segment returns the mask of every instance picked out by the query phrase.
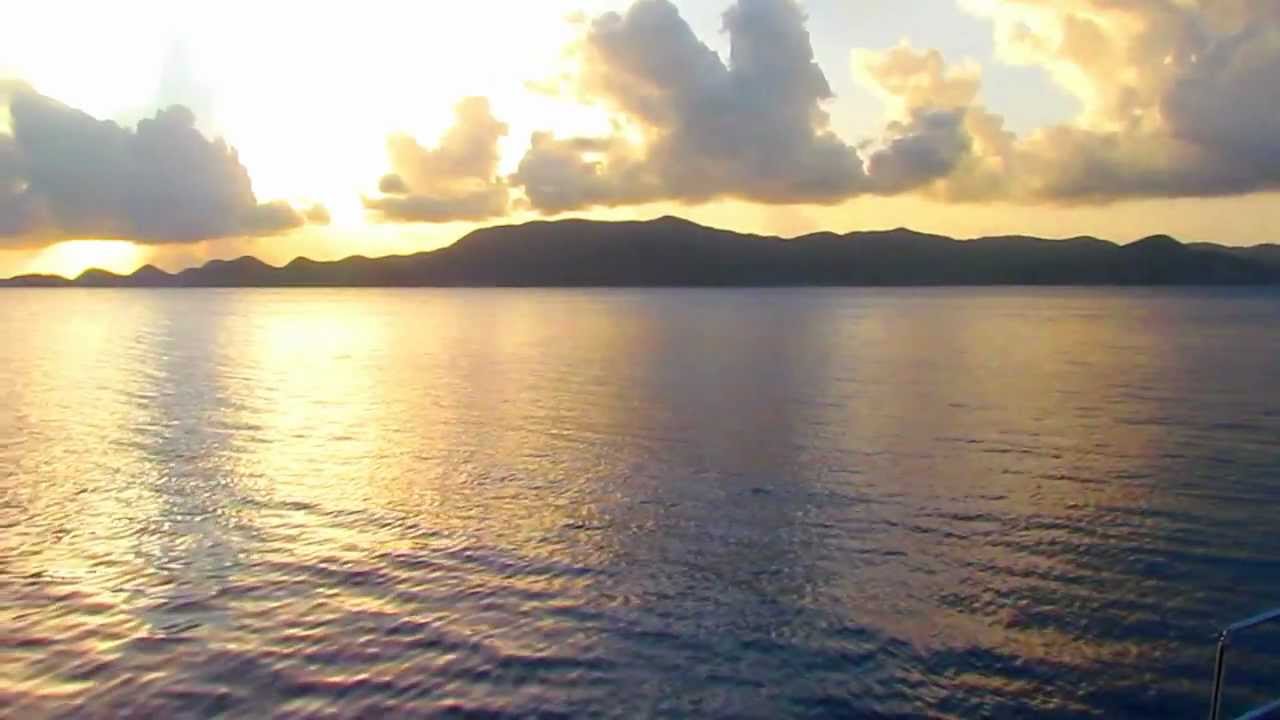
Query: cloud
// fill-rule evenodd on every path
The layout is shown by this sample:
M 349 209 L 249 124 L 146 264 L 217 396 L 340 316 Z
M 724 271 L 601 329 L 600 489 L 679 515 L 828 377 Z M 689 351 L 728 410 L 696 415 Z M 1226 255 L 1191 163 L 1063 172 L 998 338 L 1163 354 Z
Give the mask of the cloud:
M 512 182 L 523 187 L 528 203 L 538 211 L 549 214 L 564 212 L 590 206 L 614 206 L 642 203 L 664 197 L 666 193 L 660 178 L 644 157 L 643 149 L 618 136 L 602 138 L 557 138 L 550 132 L 540 132 L 533 135 L 530 149 L 521 162 Z
M 321 204 L 315 204 L 304 210 L 303 215 L 309 224 L 320 225 L 327 225 L 331 223 L 331 214 L 327 207 Z
M 1275 181 L 1280 175 L 1280 17 L 1258 17 L 1258 22 L 1208 44 L 1170 86 L 1161 99 L 1160 111 L 1167 118 L 1172 135 L 1198 146 L 1212 149 L 1230 162 L 1244 164 Z
M 884 51 L 855 50 L 853 54 L 853 74 L 885 100 L 890 120 L 881 139 L 869 145 L 881 148 L 870 153 L 867 165 L 869 175 L 881 194 L 894 194 L 919 189 L 939 195 L 946 187 L 941 181 L 951 178 L 975 162 L 976 152 L 1005 150 L 1011 137 L 1004 133 L 1002 120 L 986 114 L 976 106 L 982 80 L 981 68 L 971 60 L 950 67 L 937 50 L 918 50 L 904 43 Z
M 913 110 L 908 121 L 891 123 L 881 149 L 874 152 L 868 158 L 867 169 L 877 192 L 884 194 L 895 194 L 918 188 L 951 174 L 970 153 L 972 142 L 965 128 L 966 112 L 962 109 L 935 110 Z
M 578 67 L 567 91 L 614 112 L 615 129 L 604 137 L 584 138 L 538 133 L 513 178 L 535 210 L 550 214 L 581 208 L 671 200 L 693 203 L 724 197 L 769 203 L 832 203 L 862 194 L 919 193 L 949 202 L 1009 201 L 1032 204 L 1101 204 L 1132 198 L 1212 197 L 1280 189 L 1280 40 L 1280 3 L 1265 0 L 961 0 L 970 10 L 993 19 L 998 57 L 1006 62 L 1037 66 L 1081 102 L 1079 117 L 1016 137 L 998 112 L 982 104 L 982 68 L 972 60 L 949 65 L 937 50 L 917 50 L 906 43 L 880 52 L 854 50 L 854 74 L 884 98 L 889 120 L 880 136 L 853 146 L 834 134 L 825 107 L 833 93 L 814 56 L 801 8 L 792 0 L 738 0 L 723 16 L 731 50 L 726 61 L 699 39 L 668 0 L 637 0 L 625 14 L 610 13 L 592 20 L 575 49 Z
M 386 220 L 408 222 L 441 222 L 461 220 L 481 220 L 503 215 L 509 210 L 509 189 L 505 181 L 498 177 L 499 141 L 508 134 L 508 127 L 493 116 L 488 99 L 473 97 L 462 100 L 455 109 L 455 123 L 434 149 L 426 149 L 411 137 L 396 134 L 388 140 L 388 150 L 393 172 L 383 177 L 379 183 L 380 197 L 365 199 L 365 205 Z
M 911 113 L 922 108 L 939 109 L 967 108 L 975 103 L 981 87 L 982 75 L 980 66 L 972 60 L 949 66 L 937 50 L 917 50 L 906 42 L 882 52 L 860 49 L 853 52 L 854 71 L 864 84 L 878 91 L 888 102 L 891 114 L 904 118 L 910 117 Z
M 834 96 L 826 77 L 815 60 L 803 10 L 794 0 L 737 0 L 722 17 L 731 47 L 727 63 L 697 37 L 674 5 L 666 0 L 637 0 L 625 14 L 608 13 L 592 21 L 576 49 L 579 67 L 574 89 L 579 97 L 605 106 L 619 118 L 613 135 L 600 138 L 558 138 L 546 132 L 537 135 L 513 178 L 536 209 L 548 214 L 595 205 L 610 206 L 664 200 L 699 202 L 725 197 L 768 203 L 835 203 L 861 193 L 905 191 L 946 172 L 959 146 L 954 136 L 942 132 L 943 118 L 932 115 L 910 118 L 893 128 L 895 134 L 868 166 L 857 150 L 834 133 L 824 106 Z M 926 147 L 945 136 L 945 147 Z M 888 175 L 874 177 L 880 168 Z
M 207 140 L 195 127 L 195 116 L 183 106 L 172 106 L 128 129 L 72 109 L 15 82 L 0 88 L 0 104 L 8 108 L 8 132 L 0 135 L 0 236 L 38 242 L 70 238 L 120 239 L 148 243 L 192 242 L 241 235 L 272 235 L 300 226 L 304 219 L 286 203 L 258 204 L 249 177 L 233 149 L 220 140 Z
M 1110 0 L 964 0 L 971 10 L 994 19 L 998 54 L 1008 62 L 1043 67 L 1055 81 L 1078 98 L 1084 109 L 1075 122 L 1041 129 L 1016 140 L 1002 134 L 1002 120 L 974 100 L 967 108 L 967 130 L 974 139 L 974 161 L 961 163 L 938 193 L 959 200 L 1011 199 L 1025 202 L 1104 203 L 1126 198 L 1216 196 L 1280 189 L 1280 70 L 1280 3 L 1248 0 L 1149 0 L 1121 3 Z M 937 89 L 915 95 L 911 104 L 921 108 L 953 107 L 957 94 Z
M 34 223 L 34 213 L 30 196 L 27 192 L 27 181 L 21 172 L 22 159 L 17 146 L 11 137 L 0 134 L 0 237 L 9 237 L 24 234 Z
M 394 174 L 388 174 L 381 179 L 379 183 L 379 191 L 385 194 L 396 195 L 404 195 L 410 192 L 408 185 L 400 175 Z
M 477 221 L 502 216 L 508 210 L 508 195 L 505 188 L 492 187 L 458 194 L 435 195 L 415 194 L 403 196 L 389 196 L 373 199 L 365 199 L 366 207 L 379 212 L 384 220 L 404 222 L 445 222 L 470 220 Z
M 255 235 L 270 235 L 281 231 L 298 227 L 305 224 L 307 216 L 299 212 L 288 203 L 283 201 L 276 201 L 268 203 L 257 205 L 242 214 L 241 219 L 242 234 Z
M 555 139 L 546 134 L 539 136 L 514 177 L 537 209 L 551 212 L 590 205 L 614 205 L 665 199 L 696 201 L 730 195 L 767 202 L 833 201 L 850 194 L 864 182 L 857 152 L 830 132 L 828 117 L 820 105 L 833 96 L 824 74 L 815 63 L 802 11 L 792 0 L 740 0 L 724 14 L 724 27 L 733 45 L 728 65 L 697 37 L 674 5 L 664 0 L 638 0 L 624 15 L 610 13 L 593 20 L 579 46 L 579 94 L 609 107 L 643 136 L 633 140 L 620 131 L 612 137 Z

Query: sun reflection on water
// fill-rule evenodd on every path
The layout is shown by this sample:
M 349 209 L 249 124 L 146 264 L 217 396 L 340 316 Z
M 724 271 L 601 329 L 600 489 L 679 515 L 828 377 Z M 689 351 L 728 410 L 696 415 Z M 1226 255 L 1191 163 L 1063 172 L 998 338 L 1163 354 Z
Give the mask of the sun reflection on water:
M 1273 499 L 1276 402 L 1275 338 L 1250 331 L 1275 314 L 1274 300 L 1038 292 L 258 291 L 12 293 L 0 308 L 0 443 L 0 630 L 22 642 L 0 647 L 0 697 L 24 717 L 92 707 L 105 714 L 306 714 L 376 702 L 414 711 L 456 707 L 524 715 L 545 711 L 642 714 L 663 705 L 785 712 L 820 690 L 850 714 L 913 712 L 958 717 L 1028 710 L 1092 712 L 1106 699 L 1157 686 L 1167 703 L 1139 694 L 1170 717 L 1192 693 L 1199 657 L 1192 630 L 1280 598 L 1266 582 L 1268 528 L 1254 508 Z

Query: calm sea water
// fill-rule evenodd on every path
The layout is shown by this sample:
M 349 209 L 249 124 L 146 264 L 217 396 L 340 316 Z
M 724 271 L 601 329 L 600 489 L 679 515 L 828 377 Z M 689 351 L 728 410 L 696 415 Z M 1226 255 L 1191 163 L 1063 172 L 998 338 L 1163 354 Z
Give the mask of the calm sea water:
M 470 290 L 0 291 L 0 716 L 7 717 L 915 717 L 1201 717 L 1206 713 L 1216 627 L 1280 603 L 1280 294 L 1260 290 L 955 290 L 474 291 Z M 1233 650 L 1230 704 L 1236 711 L 1280 693 L 1280 637 L 1264 635 Z

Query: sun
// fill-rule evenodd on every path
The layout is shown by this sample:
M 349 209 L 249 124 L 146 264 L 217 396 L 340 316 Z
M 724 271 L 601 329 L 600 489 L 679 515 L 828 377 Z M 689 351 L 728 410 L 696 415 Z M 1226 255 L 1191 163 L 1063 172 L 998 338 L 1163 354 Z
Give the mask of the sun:
M 142 264 L 144 255 L 143 249 L 135 243 L 115 240 L 73 240 L 57 243 L 46 248 L 33 258 L 26 268 L 27 273 L 53 274 L 73 278 L 92 268 L 105 270 L 119 274 L 126 274 L 135 270 Z

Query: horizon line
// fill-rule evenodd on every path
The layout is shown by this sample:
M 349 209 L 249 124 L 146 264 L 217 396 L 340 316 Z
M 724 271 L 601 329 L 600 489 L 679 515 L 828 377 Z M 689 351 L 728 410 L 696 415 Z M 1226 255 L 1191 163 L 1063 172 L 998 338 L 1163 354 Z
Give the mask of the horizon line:
M 905 226 L 891 228 L 856 230 L 842 233 L 830 230 L 821 230 L 790 236 L 744 232 L 703 224 L 674 214 L 666 214 L 642 220 L 597 220 L 581 217 L 573 217 L 550 220 L 533 220 L 521 223 L 502 223 L 475 228 L 443 246 L 415 252 L 370 256 L 357 253 L 330 260 L 317 260 L 305 255 L 298 255 L 282 265 L 275 265 L 251 254 L 220 258 L 214 258 L 173 271 L 166 270 L 151 263 L 144 263 L 128 273 L 119 273 L 96 267 L 87 268 L 73 277 L 56 273 L 26 273 L 0 278 L 0 283 L 22 279 L 45 278 L 60 279 L 74 282 L 87 276 L 108 276 L 118 278 L 130 278 L 148 269 L 174 277 L 218 263 L 230 263 L 251 260 L 273 270 L 282 270 L 296 263 L 336 264 L 358 259 L 373 260 L 408 258 L 437 253 L 454 247 L 476 233 L 533 226 L 584 223 L 604 225 L 643 225 L 674 221 L 709 230 L 784 242 L 798 241 L 822 235 L 833 235 L 844 238 L 860 235 L 877 235 L 900 233 L 937 238 L 953 242 L 970 242 L 994 239 L 1019 239 L 1031 241 L 1062 242 L 1077 240 L 1099 241 L 1121 247 L 1156 238 L 1168 238 L 1186 247 L 1211 246 L 1227 249 L 1253 249 L 1280 246 L 1280 242 L 1267 242 L 1236 246 L 1204 241 L 1188 243 L 1170 234 L 1156 233 L 1124 242 L 1087 234 L 1057 237 L 1019 234 L 1001 234 L 964 237 L 921 231 Z M 60 242 L 81 240 L 76 238 L 66 238 Z

